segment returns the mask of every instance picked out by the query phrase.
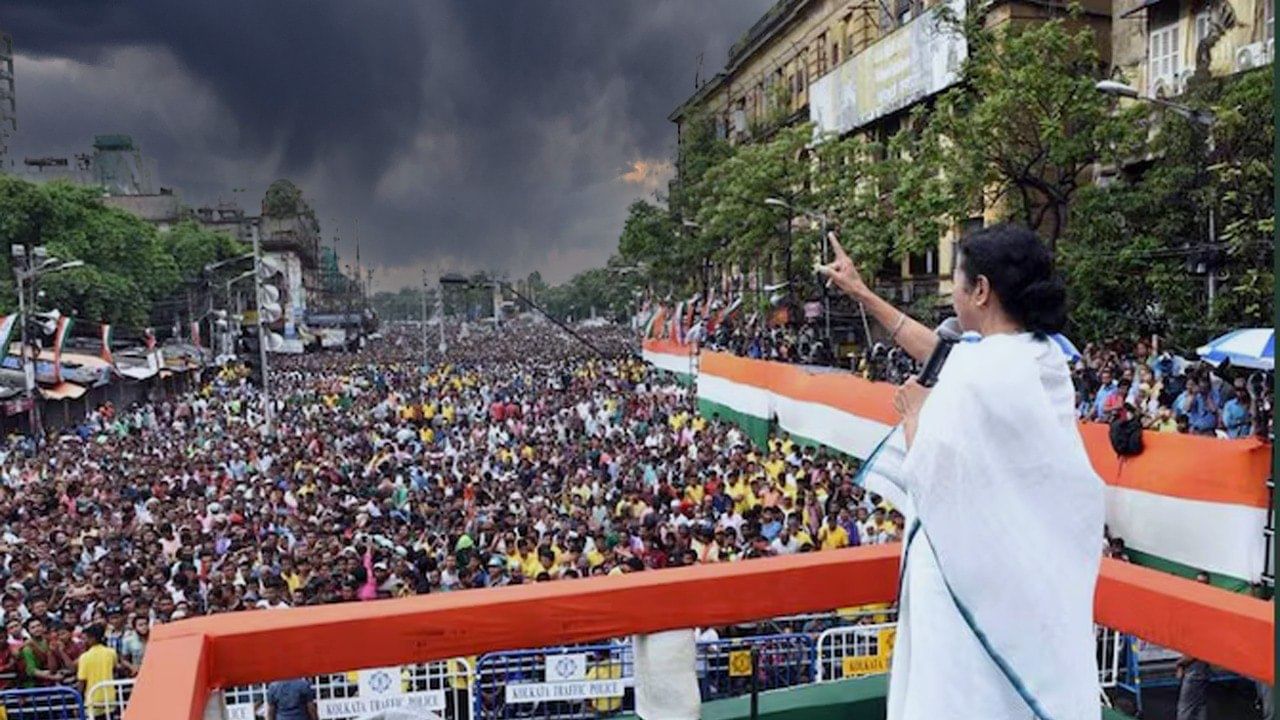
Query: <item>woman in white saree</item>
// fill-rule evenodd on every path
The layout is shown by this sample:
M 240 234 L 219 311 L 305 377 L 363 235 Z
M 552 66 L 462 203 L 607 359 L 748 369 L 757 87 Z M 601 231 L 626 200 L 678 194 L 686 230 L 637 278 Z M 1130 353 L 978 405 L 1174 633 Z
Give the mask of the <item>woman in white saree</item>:
M 1050 253 L 1031 231 L 1003 224 L 977 232 L 960 242 L 954 277 L 953 305 L 966 337 L 952 351 L 933 389 L 908 381 L 894 397 L 908 448 L 900 474 L 907 491 L 908 530 L 904 548 L 899 628 L 890 679 L 888 717 L 892 720 L 921 720 L 934 718 L 1096 720 L 1100 712 L 1092 608 L 1104 526 L 1103 487 L 1089 462 L 1076 426 L 1072 385 L 1065 358 L 1049 336 L 1065 324 L 1065 291 L 1053 275 Z M 922 361 L 938 342 L 934 333 L 871 292 L 833 236 L 836 260 L 818 270 L 866 308 L 912 356 Z

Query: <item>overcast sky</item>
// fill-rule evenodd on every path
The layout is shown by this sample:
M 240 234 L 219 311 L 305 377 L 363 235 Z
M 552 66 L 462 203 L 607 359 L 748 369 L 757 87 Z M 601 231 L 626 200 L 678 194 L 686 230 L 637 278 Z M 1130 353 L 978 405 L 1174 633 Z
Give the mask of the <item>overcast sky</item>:
M 222 0 L 196 3 L 166 0 L 0 0 L 0 27 L 14 36 L 19 131 L 11 141 L 14 157 L 86 152 L 95 133 L 129 133 L 158 167 L 158 178 L 194 205 L 232 198 L 231 188 L 247 188 L 240 203 L 256 209 L 267 184 L 281 176 L 297 181 L 317 211 L 327 243 L 337 228 L 344 262 L 352 258 L 357 218 L 363 259 L 376 269 L 375 286 L 390 289 L 418 281 L 422 267 L 438 264 L 456 270 L 499 269 L 518 277 L 536 269 L 554 283 L 603 262 L 614 249 L 628 203 L 667 186 L 676 133 L 665 117 L 692 92 L 700 53 L 704 78 L 724 67 L 728 46 L 768 8 L 770 0 L 396 0 Z

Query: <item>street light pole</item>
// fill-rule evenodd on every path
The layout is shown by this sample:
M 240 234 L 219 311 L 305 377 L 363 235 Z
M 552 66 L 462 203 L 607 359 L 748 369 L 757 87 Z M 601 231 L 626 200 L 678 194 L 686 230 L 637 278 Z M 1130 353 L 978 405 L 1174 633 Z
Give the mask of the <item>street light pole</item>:
M 1205 128 L 1207 157 L 1206 162 L 1211 161 L 1215 146 L 1213 131 L 1218 118 L 1211 110 L 1195 108 L 1161 98 L 1140 95 L 1136 88 L 1117 81 L 1103 80 L 1095 83 L 1095 90 L 1105 94 L 1137 100 L 1161 107 Z M 1206 263 L 1206 280 L 1207 310 L 1211 315 L 1217 291 L 1217 282 L 1214 268 L 1211 263 Z M 1216 249 L 1216 214 L 1211 200 L 1207 211 L 1209 248 L 1211 253 Z
M 828 234 L 830 222 L 826 214 L 817 211 L 794 207 L 790 203 L 778 198 L 771 197 L 765 199 L 764 204 L 786 209 L 806 216 L 811 220 L 817 220 L 821 226 L 822 241 L 821 250 L 821 263 L 827 265 L 830 251 Z M 825 319 L 825 330 L 828 349 L 834 351 L 831 346 L 831 329 L 830 294 L 828 284 L 823 282 L 821 286 L 822 291 Z M 865 307 L 862 303 L 858 303 L 862 323 L 866 340 L 869 346 L 871 335 Z
M 266 331 L 263 315 L 262 286 L 262 259 L 260 237 L 260 233 L 254 233 L 254 275 L 256 318 L 259 359 L 262 377 L 261 382 L 261 389 L 265 431 L 268 436 L 274 434 L 273 408 L 271 403 Z

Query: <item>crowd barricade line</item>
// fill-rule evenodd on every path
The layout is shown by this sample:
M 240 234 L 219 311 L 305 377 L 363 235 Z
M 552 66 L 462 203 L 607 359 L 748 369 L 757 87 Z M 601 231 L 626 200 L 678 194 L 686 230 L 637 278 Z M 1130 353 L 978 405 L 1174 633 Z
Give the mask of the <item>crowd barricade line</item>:
M 475 663 L 474 719 L 479 720 L 573 720 L 611 716 L 635 710 L 634 675 L 634 656 L 629 642 L 610 643 L 500 652 L 483 655 Z
M 855 625 L 828 628 L 819 635 L 816 643 L 815 676 L 817 682 L 829 682 L 849 677 L 888 673 L 893 646 L 896 639 L 897 622 Z
M 85 708 L 82 697 L 78 691 L 70 687 L 57 686 L 48 687 L 0 690 L 0 705 L 7 720 L 86 720 Z M 106 718 L 108 714 L 104 711 L 95 717 Z
M 1095 632 L 1097 639 L 1097 650 L 1100 686 L 1105 689 L 1119 687 L 1125 670 L 1125 665 L 1123 661 L 1128 644 L 1128 637 L 1116 630 L 1095 624 Z
M 87 689 L 83 699 L 87 717 L 103 717 L 104 713 L 113 720 L 118 720 L 122 717 L 135 683 L 134 678 L 126 678 L 100 682 Z
M 466 658 L 456 659 L 402 667 L 377 669 L 389 672 L 391 677 L 398 678 L 399 693 L 391 692 L 407 703 L 409 698 L 419 707 L 429 707 L 431 711 L 444 720 L 470 720 L 473 706 L 474 668 L 472 661 Z M 311 679 L 321 720 L 349 720 L 363 714 L 351 701 L 360 699 L 361 675 L 368 670 L 318 676 Z M 253 720 L 266 717 L 268 683 L 222 689 L 223 720 Z M 134 679 L 122 679 L 96 685 L 89 690 L 86 706 L 90 718 L 104 716 L 92 712 L 98 694 L 109 687 L 115 695 L 102 705 L 111 710 L 110 720 L 120 720 L 134 686 Z M 15 719 L 11 712 L 9 720 Z
M 752 687 L 751 655 L 754 650 L 757 657 L 755 672 L 755 687 L 761 691 L 793 687 L 814 682 L 815 641 L 805 634 L 792 633 L 728 639 L 698 643 L 696 660 L 701 697 L 703 702 L 749 694 Z

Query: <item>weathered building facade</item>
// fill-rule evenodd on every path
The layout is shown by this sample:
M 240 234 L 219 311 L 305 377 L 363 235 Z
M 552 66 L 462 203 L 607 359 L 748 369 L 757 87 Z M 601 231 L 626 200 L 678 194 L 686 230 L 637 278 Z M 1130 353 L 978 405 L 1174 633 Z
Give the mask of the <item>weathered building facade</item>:
M 959 33 L 941 26 L 934 8 L 945 3 L 956 16 L 965 13 L 965 0 L 883 0 L 879 2 L 851 2 L 847 0 L 780 0 L 731 48 L 727 65 L 669 115 L 682 139 L 688 122 L 709 116 L 718 136 L 732 143 L 751 142 L 773 126 L 812 121 L 818 135 L 862 135 L 885 141 L 902 128 L 913 108 L 956 83 L 968 49 Z M 984 216 L 958 219 L 932 249 L 914 257 L 901 258 L 898 281 L 883 289 L 905 304 L 920 294 L 949 292 L 955 242 L 961 234 L 984 225 Z M 986 10 L 987 26 L 1038 22 L 1068 16 L 1066 3 L 1040 0 L 996 0 Z M 1095 33 L 1103 63 L 1110 63 L 1112 12 L 1111 0 L 1084 0 L 1078 21 Z
M 1274 59 L 1274 0 L 1114 0 L 1115 19 L 1112 26 L 1113 76 L 1136 88 L 1141 96 L 1175 97 L 1185 92 L 1188 83 L 1197 72 L 1216 78 L 1271 64 Z

